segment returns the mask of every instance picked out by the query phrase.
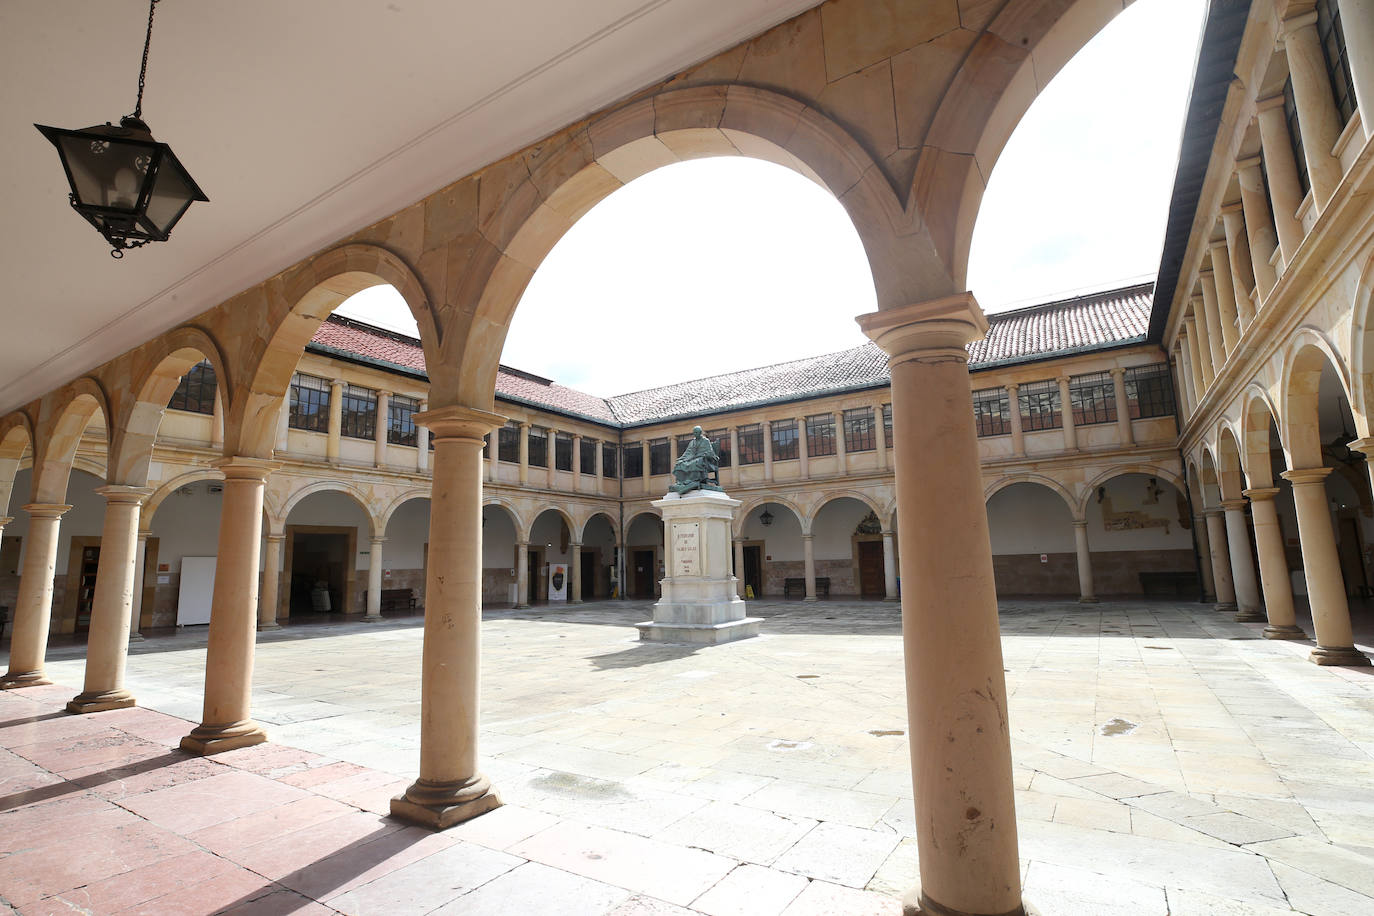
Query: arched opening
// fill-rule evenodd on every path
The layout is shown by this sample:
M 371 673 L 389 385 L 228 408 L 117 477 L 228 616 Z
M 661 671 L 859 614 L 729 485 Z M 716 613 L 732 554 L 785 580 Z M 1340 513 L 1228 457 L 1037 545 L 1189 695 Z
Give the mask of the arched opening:
M 785 597 L 786 580 L 804 576 L 803 522 L 799 510 L 787 503 L 771 500 L 765 500 L 751 507 L 742 507 L 738 522 L 739 536 L 743 541 L 744 574 L 737 570 L 735 574 L 745 582 L 745 598 Z M 803 592 L 794 597 L 803 597 Z
M 413 496 L 393 507 L 385 523 L 383 544 L 374 544 L 373 549 L 382 551 L 381 592 L 379 609 L 382 615 L 408 613 L 413 609 L 422 611 L 425 606 L 425 589 L 428 553 L 430 510 L 430 499 L 425 496 Z
M 646 511 L 635 515 L 628 523 L 624 542 L 626 555 L 624 588 L 626 597 L 643 600 L 652 599 L 657 596 L 660 582 L 663 577 L 663 520 L 655 513 Z
M 618 583 L 616 534 L 613 520 L 606 513 L 598 512 L 584 522 L 581 537 L 580 566 L 578 572 L 579 600 L 589 600 L 610 598 Z
M 1050 484 L 1028 481 L 1013 481 L 995 490 L 986 503 L 997 591 L 1000 597 L 1070 597 L 1079 595 L 1079 585 L 1073 512 L 1066 493 L 1056 491 Z
M 519 547 L 521 522 L 509 507 L 496 503 L 488 503 L 482 507 L 482 544 L 483 552 L 482 601 L 485 606 L 513 606 L 523 603 L 517 593 L 517 570 L 520 557 Z
M 1164 474 L 1132 473 L 1110 475 L 1094 482 L 1087 495 L 1084 515 L 1096 593 L 1100 596 L 1137 596 L 1196 600 L 1198 592 L 1198 578 L 1192 539 L 1192 518 L 1185 495 Z
M 217 344 L 204 332 L 194 328 L 179 328 L 158 341 L 162 346 L 148 358 L 150 364 L 141 377 L 134 380 L 135 399 L 124 411 L 111 450 L 115 457 L 112 481 L 133 486 L 148 486 L 154 446 L 160 438 L 169 443 L 216 449 L 223 445 L 225 402 L 231 384 L 224 359 Z
M 533 604 L 552 603 L 566 604 L 571 596 L 571 572 L 573 533 L 575 529 L 572 519 L 561 509 L 548 508 L 539 513 L 531 525 L 525 556 L 528 571 L 526 592 L 521 603 Z
M 856 596 L 873 599 L 885 598 L 886 569 L 884 563 L 882 524 L 873 505 L 856 497 L 842 496 L 829 499 L 814 513 L 811 526 L 817 597 L 836 596 Z
M 368 547 L 373 531 L 373 521 L 365 504 L 359 495 L 341 487 L 336 488 L 314 489 L 291 498 L 286 505 L 283 579 L 280 593 L 284 607 L 278 616 L 297 620 L 310 617 L 362 614 L 365 610 L 363 594 L 369 565 Z

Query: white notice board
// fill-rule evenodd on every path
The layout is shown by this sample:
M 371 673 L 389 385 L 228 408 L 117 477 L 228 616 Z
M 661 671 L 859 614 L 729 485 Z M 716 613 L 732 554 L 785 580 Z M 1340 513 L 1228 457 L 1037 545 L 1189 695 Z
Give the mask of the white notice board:
M 180 626 L 209 624 L 211 616 L 211 602 L 215 573 L 216 557 L 188 557 L 182 557 L 180 583 L 176 624 Z

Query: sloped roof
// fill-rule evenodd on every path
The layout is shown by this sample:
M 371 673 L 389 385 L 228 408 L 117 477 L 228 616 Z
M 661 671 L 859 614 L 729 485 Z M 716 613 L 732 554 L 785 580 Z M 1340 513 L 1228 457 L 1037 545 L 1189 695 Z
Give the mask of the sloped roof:
M 551 380 L 505 366 L 498 368 L 496 398 L 617 426 L 638 425 L 886 385 L 890 381 L 886 356 L 872 343 L 846 350 L 602 399 L 558 384 Z M 1152 284 L 1145 283 L 991 315 L 988 336 L 968 346 L 971 369 L 977 370 L 1144 342 L 1150 316 Z M 312 338 L 311 350 L 423 376 L 425 367 L 422 347 L 414 339 L 339 316 L 330 316 Z

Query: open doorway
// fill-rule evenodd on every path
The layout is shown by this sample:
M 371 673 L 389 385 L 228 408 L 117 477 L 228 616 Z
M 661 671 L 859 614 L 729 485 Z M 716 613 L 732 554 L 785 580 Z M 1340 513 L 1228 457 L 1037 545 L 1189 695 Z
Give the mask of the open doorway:
M 295 617 L 345 612 L 349 604 L 352 579 L 348 562 L 354 556 L 355 529 L 323 526 L 287 526 L 288 566 L 290 581 L 288 616 Z

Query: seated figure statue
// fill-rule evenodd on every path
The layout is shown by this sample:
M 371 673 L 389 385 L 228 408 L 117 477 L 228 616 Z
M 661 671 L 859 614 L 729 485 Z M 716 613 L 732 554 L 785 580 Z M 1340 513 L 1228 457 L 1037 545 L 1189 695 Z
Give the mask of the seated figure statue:
M 720 491 L 722 487 L 710 482 L 710 477 L 718 471 L 719 460 L 714 447 L 710 440 L 705 436 L 700 425 L 693 428 L 694 437 L 678 459 L 673 468 L 673 473 L 676 482 L 670 486 L 670 490 L 681 495 L 695 489 Z

